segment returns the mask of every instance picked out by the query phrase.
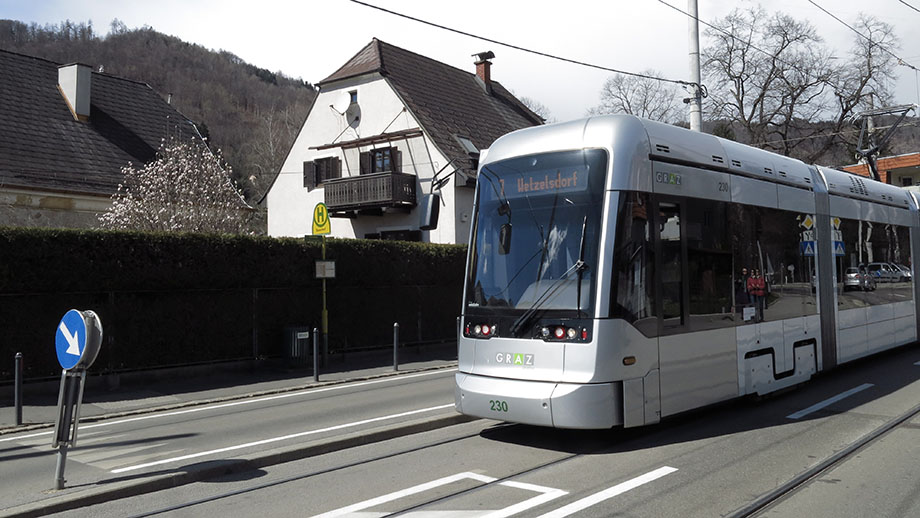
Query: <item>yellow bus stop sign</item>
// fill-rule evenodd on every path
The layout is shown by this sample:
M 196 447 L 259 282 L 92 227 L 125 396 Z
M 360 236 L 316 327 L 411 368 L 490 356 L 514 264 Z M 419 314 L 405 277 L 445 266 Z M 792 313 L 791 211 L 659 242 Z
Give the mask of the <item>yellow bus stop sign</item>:
M 328 213 L 328 209 L 324 203 L 318 203 L 313 211 L 312 230 L 313 235 L 325 235 L 331 233 L 331 225 Z

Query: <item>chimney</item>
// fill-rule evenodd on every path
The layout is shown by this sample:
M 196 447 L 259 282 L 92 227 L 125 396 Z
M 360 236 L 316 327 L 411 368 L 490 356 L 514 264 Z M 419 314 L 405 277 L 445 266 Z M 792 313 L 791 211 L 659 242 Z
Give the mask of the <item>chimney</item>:
M 486 92 L 491 94 L 492 90 L 491 85 L 491 79 L 490 72 L 491 62 L 487 60 L 495 58 L 494 52 L 488 51 L 472 55 L 479 59 L 474 63 L 476 66 L 476 74 Z
M 84 122 L 89 121 L 90 111 L 92 71 L 90 66 L 77 63 L 58 66 L 59 89 L 64 97 L 75 119 Z

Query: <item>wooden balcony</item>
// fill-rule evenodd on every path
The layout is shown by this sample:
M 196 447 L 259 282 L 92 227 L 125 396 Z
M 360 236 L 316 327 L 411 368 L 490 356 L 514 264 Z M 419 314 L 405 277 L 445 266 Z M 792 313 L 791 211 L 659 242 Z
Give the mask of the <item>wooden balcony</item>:
M 401 208 L 410 210 L 417 205 L 416 196 L 416 175 L 397 173 L 377 173 L 343 178 L 326 181 L 323 185 L 326 205 L 330 212 L 339 214 L 367 210 L 378 210 L 386 208 Z

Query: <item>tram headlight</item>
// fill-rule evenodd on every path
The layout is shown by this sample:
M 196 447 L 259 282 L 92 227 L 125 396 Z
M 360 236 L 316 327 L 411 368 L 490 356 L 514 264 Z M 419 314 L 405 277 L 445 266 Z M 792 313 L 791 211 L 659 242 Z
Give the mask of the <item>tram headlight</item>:
M 566 325 L 553 325 L 545 326 L 538 327 L 538 331 L 532 336 L 536 339 L 541 339 L 545 341 L 554 342 L 560 341 L 567 342 L 587 342 L 589 339 L 589 333 L 587 328 L 579 326 L 577 327 L 570 327 Z
M 498 331 L 497 325 L 493 324 L 482 324 L 482 323 L 473 325 L 468 323 L 465 328 L 465 336 L 475 338 L 490 338 L 496 335 Z

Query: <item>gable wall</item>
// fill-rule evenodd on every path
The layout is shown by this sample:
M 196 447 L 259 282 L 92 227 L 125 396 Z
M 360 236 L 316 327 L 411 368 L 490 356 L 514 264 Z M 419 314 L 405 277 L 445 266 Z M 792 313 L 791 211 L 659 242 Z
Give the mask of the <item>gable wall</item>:
M 343 150 L 339 148 L 316 150 L 311 147 L 378 135 L 382 133 L 419 128 L 418 124 L 386 81 L 377 74 L 340 82 L 320 92 L 267 198 L 269 235 L 297 237 L 312 233 L 311 221 L 314 205 L 324 201 L 324 188 L 320 186 L 308 192 L 303 185 L 303 162 L 325 157 L 339 157 L 342 162 L 342 177 L 359 176 L 359 153 L 370 150 L 372 146 Z M 392 145 L 402 153 L 402 171 L 417 175 L 417 200 L 420 204 L 424 195 L 430 193 L 432 176 L 448 162 L 426 136 L 392 141 Z M 423 233 L 423 241 L 446 243 L 466 242 L 469 230 L 468 215 L 465 223 L 458 220 L 455 206 L 456 192 L 460 192 L 467 215 L 472 209 L 472 188 L 455 189 L 453 180 L 440 191 L 442 200 L 438 229 Z M 362 238 L 367 234 L 390 230 L 419 230 L 419 209 L 408 213 L 389 213 L 382 216 L 362 215 L 355 219 L 332 218 L 332 237 Z M 348 128 L 344 117 L 330 107 L 343 94 L 356 89 L 362 117 L 357 128 Z M 454 170 L 449 166 L 442 175 Z M 385 142 L 375 147 L 389 146 Z

